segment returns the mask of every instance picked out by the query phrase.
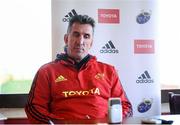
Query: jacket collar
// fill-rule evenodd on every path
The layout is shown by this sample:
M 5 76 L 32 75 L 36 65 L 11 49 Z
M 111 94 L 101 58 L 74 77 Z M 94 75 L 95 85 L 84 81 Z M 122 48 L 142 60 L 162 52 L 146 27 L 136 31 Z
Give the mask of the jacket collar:
M 55 62 L 56 61 L 60 61 L 61 60 L 65 61 L 66 64 L 68 64 L 72 65 L 77 69 L 79 70 L 82 66 L 86 64 L 90 59 L 94 58 L 95 60 L 95 56 L 93 56 L 89 54 L 83 58 L 80 62 L 76 62 L 73 58 L 69 57 L 67 54 L 63 53 L 59 54 L 57 54 Z

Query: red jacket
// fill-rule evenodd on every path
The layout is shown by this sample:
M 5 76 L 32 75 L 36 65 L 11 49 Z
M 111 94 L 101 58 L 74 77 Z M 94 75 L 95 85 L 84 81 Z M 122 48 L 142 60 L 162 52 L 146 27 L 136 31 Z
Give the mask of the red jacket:
M 33 123 L 47 123 L 51 119 L 84 119 L 91 118 L 91 119 L 107 117 L 108 109 L 108 98 L 113 97 L 120 97 L 122 102 L 123 112 L 123 117 L 132 116 L 132 107 L 126 96 L 115 69 L 113 66 L 100 62 L 98 62 L 94 56 L 88 56 L 88 59 L 81 64 L 79 68 L 77 68 L 74 61 L 66 56 L 61 54 L 58 59 L 42 66 L 38 71 L 34 79 L 29 95 L 28 102 L 25 108 L 26 113 L 29 119 Z

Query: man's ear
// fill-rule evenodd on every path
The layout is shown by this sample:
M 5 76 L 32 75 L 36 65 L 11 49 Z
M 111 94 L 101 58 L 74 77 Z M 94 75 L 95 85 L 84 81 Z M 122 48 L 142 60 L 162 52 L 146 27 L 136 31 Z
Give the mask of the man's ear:
M 65 34 L 64 37 L 64 41 L 67 46 L 68 43 L 68 34 Z

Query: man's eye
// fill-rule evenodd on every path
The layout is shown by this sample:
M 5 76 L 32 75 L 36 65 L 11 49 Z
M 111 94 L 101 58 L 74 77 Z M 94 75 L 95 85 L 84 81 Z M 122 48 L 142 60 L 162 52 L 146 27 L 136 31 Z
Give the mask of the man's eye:
M 86 38 L 90 38 L 90 35 L 89 34 L 85 34 L 84 37 L 84 38 L 88 39 Z
M 74 33 L 73 35 L 76 37 L 80 36 L 79 35 L 79 33 Z

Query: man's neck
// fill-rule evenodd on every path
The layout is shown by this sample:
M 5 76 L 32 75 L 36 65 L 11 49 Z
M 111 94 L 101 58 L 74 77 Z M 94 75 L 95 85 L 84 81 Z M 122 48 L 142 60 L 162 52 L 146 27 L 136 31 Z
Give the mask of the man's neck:
M 83 65 L 87 63 L 91 57 L 89 54 L 87 55 L 82 59 L 78 62 L 76 60 L 76 64 L 75 64 L 77 69 L 80 69 Z
M 78 59 L 80 58 L 76 59 L 77 58 L 74 59 L 76 63 L 78 63 L 82 60 L 84 59 Z
M 85 55 L 84 57 L 74 58 L 68 55 L 71 59 L 72 59 L 77 63 L 81 62 L 82 60 L 86 58 L 89 54 Z

